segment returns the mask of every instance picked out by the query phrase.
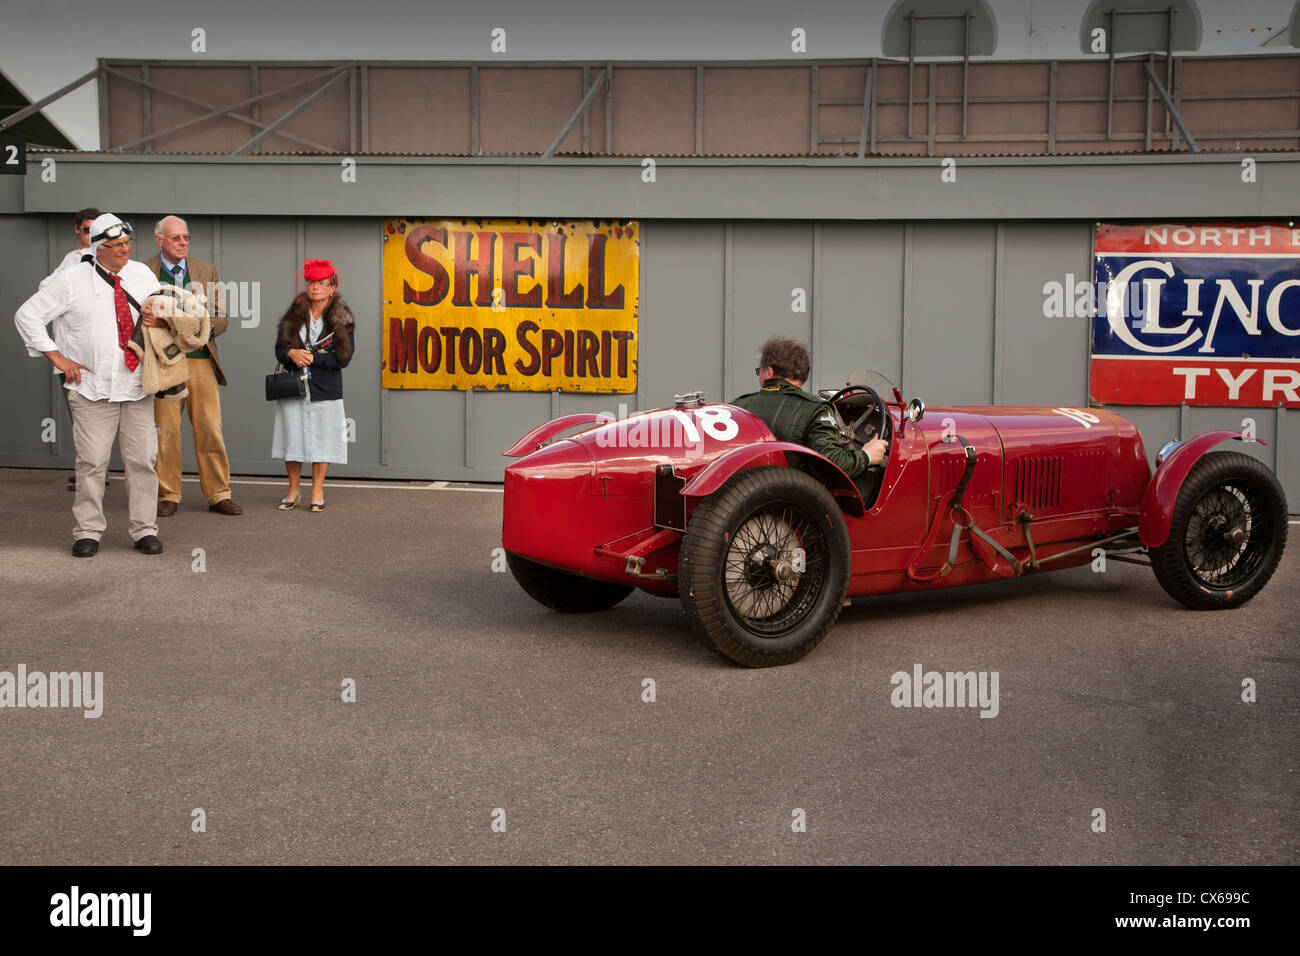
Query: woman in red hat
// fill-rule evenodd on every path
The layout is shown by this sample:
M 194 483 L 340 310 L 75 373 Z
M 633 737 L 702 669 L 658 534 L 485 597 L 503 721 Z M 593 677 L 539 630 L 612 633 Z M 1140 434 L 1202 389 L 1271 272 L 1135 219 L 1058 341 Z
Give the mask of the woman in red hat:
M 300 500 L 300 485 L 303 463 L 311 463 L 310 511 L 317 514 L 325 509 L 323 484 L 329 462 L 347 463 L 346 419 L 343 404 L 342 370 L 353 358 L 355 320 L 349 308 L 338 295 L 339 276 L 331 260 L 309 259 L 304 264 L 305 292 L 298 295 L 280 321 L 275 344 L 276 357 L 285 368 L 300 368 L 308 382 L 306 397 L 277 401 L 272 456 L 285 460 L 289 491 L 278 507 L 283 511 L 296 507 Z

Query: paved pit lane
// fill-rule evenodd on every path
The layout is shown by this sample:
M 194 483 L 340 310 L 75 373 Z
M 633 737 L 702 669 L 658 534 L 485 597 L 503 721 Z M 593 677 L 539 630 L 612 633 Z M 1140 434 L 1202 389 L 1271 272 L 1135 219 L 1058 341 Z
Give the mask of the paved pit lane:
M 822 645 L 798 665 L 753 672 L 723 661 L 688 632 L 676 601 L 636 594 L 608 613 L 562 617 L 535 604 L 494 564 L 503 500 L 493 487 L 331 482 L 326 513 L 276 512 L 283 484 L 265 479 L 234 484 L 244 517 L 209 515 L 193 482 L 177 515 L 160 522 L 165 554 L 147 558 L 130 549 L 121 480 L 106 492 L 110 528 L 95 559 L 72 559 L 66 472 L 0 470 L 1 672 L 102 672 L 102 715 L 87 719 L 84 707 L 0 707 L 0 859 L 10 863 L 1072 863 L 1189 864 L 1296 863 L 1296 725 L 1300 703 L 1300 544 L 1293 524 L 1291 548 L 1270 585 L 1243 609 L 1219 613 L 1186 612 L 1159 588 L 1149 569 L 1111 562 L 1103 575 L 1085 568 L 971 588 L 855 601 Z M 891 678 L 974 672 L 989 707 L 894 707 L 904 694 Z M 343 702 L 345 681 L 355 682 L 355 702 Z M 1254 682 L 1254 702 L 1243 702 L 1243 682 Z M 946 685 L 930 699 L 955 703 Z

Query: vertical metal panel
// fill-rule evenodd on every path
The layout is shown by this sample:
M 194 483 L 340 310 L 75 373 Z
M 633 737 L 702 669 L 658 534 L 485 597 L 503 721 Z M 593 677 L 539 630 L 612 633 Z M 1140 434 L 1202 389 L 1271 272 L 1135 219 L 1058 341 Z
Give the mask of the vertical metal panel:
M 464 446 L 464 464 L 467 470 L 471 470 L 475 467 L 474 454 L 474 394 L 473 390 L 466 390 L 464 394 L 465 437 Z
M 640 408 L 655 408 L 671 402 L 673 395 L 700 388 L 712 400 L 735 397 L 724 382 L 726 310 L 724 288 L 729 228 L 717 223 L 656 222 L 642 225 L 642 251 L 638 397 Z
M 370 153 L 371 118 L 369 88 L 369 67 L 364 65 L 360 67 L 360 147 L 362 153 Z
M 753 371 L 760 345 L 772 335 L 788 336 L 808 344 L 812 330 L 811 317 L 807 310 L 807 297 L 812 285 L 812 226 L 808 223 L 789 222 L 785 223 L 739 223 L 734 226 L 732 264 L 728 283 L 732 300 L 732 332 L 727 359 L 731 375 L 729 397 L 755 390 L 758 386 Z M 803 289 L 804 311 L 794 312 L 792 306 L 794 289 Z
M 354 64 L 349 73 L 348 83 L 349 91 L 349 151 L 355 155 L 358 147 L 358 124 L 357 120 L 358 102 L 358 67 Z
M 1056 151 L 1057 111 L 1058 81 L 1058 65 L 1057 61 L 1051 61 L 1049 69 L 1048 140 L 1048 153 L 1053 155 Z
M 823 245 L 823 223 L 813 223 L 812 250 L 812 264 L 811 287 L 808 291 L 810 314 L 810 357 L 813 369 L 820 369 L 822 365 L 824 336 L 822 328 L 823 313 L 822 304 L 824 254 Z M 810 381 L 817 381 L 816 376 L 811 376 Z
M 71 230 L 66 227 L 69 217 L 0 215 L 0 228 L 5 236 L 6 253 L 0 267 L 0 313 L 8 327 L 4 336 L 5 347 L 0 354 L 0 407 L 5 410 L 2 422 L 2 450 L 7 455 L 22 458 L 11 463 L 33 466 L 54 465 L 58 448 L 42 442 L 43 419 L 53 417 L 56 423 L 56 438 L 61 438 L 67 427 L 62 401 L 53 387 L 53 369 L 46 357 L 29 358 L 12 324 L 12 317 L 20 305 L 35 292 L 40 282 L 51 270 L 50 237 L 62 234 L 62 245 L 55 250 L 54 266 L 74 244 Z M 71 451 L 70 440 L 66 445 L 68 456 Z
M 146 86 L 140 90 L 142 111 L 142 131 L 145 136 L 151 136 L 153 128 L 152 119 L 152 90 Z M 153 152 L 153 144 L 152 139 L 146 139 L 142 146 L 142 152 Z M 150 68 L 147 64 L 141 67 L 141 78 L 148 81 L 150 77 Z
M 915 378 L 912 362 L 912 318 L 913 304 L 915 300 L 913 279 L 915 258 L 914 249 L 914 224 L 905 223 L 902 250 L 900 335 L 899 339 L 900 359 L 899 383 L 905 394 L 915 394 Z
M 1300 448 L 1300 443 L 1287 441 L 1286 406 L 1279 401 L 1276 411 L 1274 433 L 1275 454 L 1274 469 L 1279 480 L 1285 487 L 1289 479 L 1298 474 L 1295 459 Z M 1291 509 L 1296 511 L 1297 505 L 1292 504 Z M 1292 502 L 1297 499 L 1292 497 Z
M 221 281 L 241 284 L 251 306 L 254 288 L 260 308 L 255 318 L 235 315 L 236 303 L 228 301 L 229 326 L 218 342 L 228 386 L 221 390 L 223 432 L 233 471 L 237 473 L 282 473 L 282 464 L 270 458 L 274 409 L 264 398 L 263 377 L 275 368 L 274 341 L 279 319 L 297 291 L 294 280 L 301 263 L 298 253 L 298 220 L 286 218 L 255 219 L 232 217 L 222 219 L 220 227 L 221 249 L 198 257 L 221 261 Z M 354 385 L 347 380 L 345 390 Z
M 865 76 L 863 94 L 863 109 L 859 137 L 859 142 L 857 155 L 859 159 L 864 158 L 866 150 L 868 130 L 871 119 L 871 94 L 874 69 L 874 59 L 864 70 Z
M 927 155 L 935 156 L 935 145 L 937 114 L 936 98 L 937 94 L 937 63 L 931 62 L 928 69 L 927 78 L 927 91 L 928 95 L 927 108 Z
M 704 66 L 697 66 L 695 72 L 695 144 L 694 153 L 698 155 L 704 153 Z
M 992 398 L 992 370 L 995 227 L 988 223 L 917 223 L 912 225 L 915 264 L 911 270 L 914 303 L 907 333 L 912 341 L 910 361 L 915 380 L 908 390 L 945 403 L 989 403 Z
M 735 304 L 735 254 L 734 249 L 735 223 L 727 223 L 724 228 L 723 300 L 722 345 L 721 365 L 723 394 L 729 397 L 734 393 L 734 377 L 731 359 L 735 346 L 734 322 Z
M 1145 150 L 1150 151 L 1152 147 L 1152 138 L 1153 104 L 1154 90 L 1152 84 L 1148 79 L 1145 83 L 1146 98 L 1145 107 Z M 1147 53 L 1147 68 L 1151 69 L 1154 59 L 1154 54 Z
M 1005 296 L 1006 274 L 1006 224 L 1000 222 L 996 225 L 994 293 L 993 312 L 993 347 L 992 351 L 993 371 L 992 401 L 996 404 L 1003 401 L 1003 381 L 1004 367 L 1003 356 L 1005 348 Z
M 222 271 L 222 243 L 221 222 L 220 218 L 212 218 L 210 222 L 210 243 L 208 257 L 220 276 Z
M 249 96 L 256 96 L 260 94 L 260 84 L 259 67 L 255 64 L 250 64 L 249 69 Z M 253 119 L 260 121 L 261 115 L 261 101 L 256 101 L 250 105 L 250 114 Z
M 818 152 L 819 144 L 819 116 L 820 112 L 819 101 L 819 69 L 818 65 L 813 65 L 810 70 L 809 141 L 809 153 L 814 155 Z
M 582 144 L 582 154 L 589 154 L 591 150 L 590 139 L 590 127 L 591 113 L 590 104 L 583 110 L 581 118 Z M 583 92 L 585 97 L 591 86 L 591 72 L 589 66 L 583 66 Z
M 817 336 L 820 358 L 815 361 L 810 388 L 841 386 L 854 369 L 876 369 L 898 385 L 902 377 L 901 360 L 903 317 L 903 225 L 896 223 L 821 224 L 821 269 L 817 278 L 819 326 Z
M 469 97 L 471 154 L 480 155 L 479 105 L 480 85 L 479 70 L 477 66 L 472 66 L 470 70 Z
M 995 364 L 1002 388 L 994 400 L 1008 404 L 1058 404 L 1077 407 L 1086 404 L 1090 319 L 1081 317 L 1046 317 L 1044 285 L 1050 282 L 1091 282 L 1092 224 L 1080 223 L 1005 223 L 999 227 L 998 273 L 1002 276 L 1001 303 L 1002 318 Z M 1067 303 L 1074 305 L 1073 287 L 1065 292 Z

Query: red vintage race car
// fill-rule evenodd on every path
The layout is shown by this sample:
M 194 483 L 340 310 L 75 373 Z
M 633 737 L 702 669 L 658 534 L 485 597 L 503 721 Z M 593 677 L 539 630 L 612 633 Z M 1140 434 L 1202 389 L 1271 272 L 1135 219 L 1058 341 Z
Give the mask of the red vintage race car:
M 1270 469 L 1240 451 L 1210 450 L 1240 434 L 1218 430 L 1161 448 L 1153 474 L 1138 430 L 1129 420 L 1104 410 L 1057 407 L 924 407 L 874 373 L 856 373 L 844 389 L 822 393 L 846 442 L 885 438 L 890 452 L 876 474 L 855 480 L 808 447 L 777 441 L 762 420 L 739 407 L 703 401 L 698 392 L 678 397 L 675 406 L 616 420 L 608 414 L 570 414 L 533 429 L 503 454 L 520 459 L 505 471 L 503 546 L 516 581 L 536 600 L 560 612 L 607 610 L 636 589 L 679 599 L 693 628 L 724 655 L 745 666 L 771 666 L 797 661 L 824 639 L 848 598 L 965 585 L 1107 560 L 1149 563 L 1166 592 L 1191 609 L 1230 609 L 1252 598 L 1271 578 L 1285 547 L 1288 511 L 1284 491 Z

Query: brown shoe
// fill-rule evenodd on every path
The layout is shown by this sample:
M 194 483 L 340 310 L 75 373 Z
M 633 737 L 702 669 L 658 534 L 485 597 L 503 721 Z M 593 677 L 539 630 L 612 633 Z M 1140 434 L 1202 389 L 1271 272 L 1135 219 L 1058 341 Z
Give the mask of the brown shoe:
M 231 499 L 225 499 L 209 506 L 208 511 L 231 516 L 243 515 L 243 509 Z
M 178 510 L 178 503 L 170 500 L 161 500 L 158 502 L 157 515 L 160 517 L 168 517 L 174 515 Z

